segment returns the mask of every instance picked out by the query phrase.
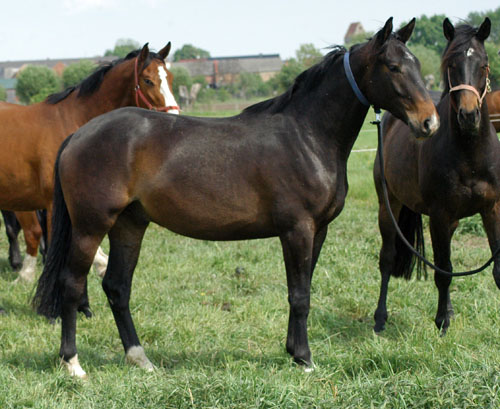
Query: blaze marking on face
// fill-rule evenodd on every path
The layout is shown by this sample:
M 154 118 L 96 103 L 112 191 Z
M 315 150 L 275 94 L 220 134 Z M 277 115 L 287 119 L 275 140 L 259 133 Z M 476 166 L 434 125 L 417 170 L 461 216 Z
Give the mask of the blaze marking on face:
M 161 81 L 160 88 L 161 92 L 164 97 L 165 101 L 165 106 L 178 106 L 174 96 L 171 91 L 168 83 L 167 76 L 167 71 L 162 65 L 158 66 L 158 71 L 159 77 Z M 179 110 L 175 109 L 167 111 L 170 113 L 179 114 Z
M 474 53 L 475 51 L 472 47 L 468 49 L 466 55 L 468 56 L 466 57 L 471 57 Z

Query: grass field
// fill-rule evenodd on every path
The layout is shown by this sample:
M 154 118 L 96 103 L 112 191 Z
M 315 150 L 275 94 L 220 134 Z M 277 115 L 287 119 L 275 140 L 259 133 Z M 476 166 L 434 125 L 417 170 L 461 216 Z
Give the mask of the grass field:
M 349 192 L 344 211 L 331 225 L 313 280 L 309 335 L 316 371 L 307 375 L 291 361 L 284 348 L 288 311 L 285 273 L 278 239 L 230 243 L 198 241 L 178 236 L 153 225 L 148 229 L 135 275 L 131 303 L 134 318 L 143 346 L 157 370 L 150 374 L 126 364 L 121 343 L 99 279 L 93 271 L 89 276 L 89 290 L 94 319 L 79 318 L 77 340 L 80 361 L 90 377 L 85 381 L 71 379 L 58 365 L 60 324 L 51 325 L 32 311 L 27 302 L 33 290 L 29 284 L 12 285 L 15 275 L 8 267 L 6 238 L 0 233 L 0 303 L 9 313 L 0 317 L 0 408 L 357 408 L 499 408 L 500 337 L 498 321 L 500 302 L 490 269 L 478 276 L 454 280 L 451 289 L 455 317 L 446 336 L 441 339 L 433 323 L 438 296 L 433 281 L 391 281 L 388 301 L 389 319 L 383 336 L 374 335 L 372 327 L 379 286 L 378 255 L 380 241 L 377 224 L 377 207 L 371 172 L 375 152 L 355 152 L 349 159 Z M 453 241 L 453 261 L 456 271 L 477 266 L 490 256 L 486 241 L 476 218 L 462 224 Z M 375 148 L 377 138 L 372 125 L 366 124 L 354 148 Z

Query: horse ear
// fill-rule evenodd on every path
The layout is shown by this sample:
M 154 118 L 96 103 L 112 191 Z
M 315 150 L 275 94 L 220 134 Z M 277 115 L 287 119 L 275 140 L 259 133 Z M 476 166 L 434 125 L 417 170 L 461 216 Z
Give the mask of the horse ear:
M 149 50 L 148 43 L 146 43 L 141 50 L 140 55 L 139 53 L 137 65 L 138 66 L 141 71 L 143 67 L 143 66 L 147 59 L 149 55 Z
M 446 19 L 443 22 L 443 31 L 444 35 L 449 42 L 451 42 L 452 41 L 454 37 L 455 31 L 454 27 L 448 18 L 444 18 Z
M 484 42 L 488 37 L 490 33 L 491 27 L 491 22 L 490 20 L 487 16 L 484 21 L 479 28 L 477 33 L 476 36 L 480 41 Z
M 392 32 L 393 26 L 393 17 L 390 17 L 387 21 L 384 26 L 376 35 L 376 40 L 378 44 L 379 45 L 380 45 L 384 44 L 389 37 Z
M 407 25 L 398 30 L 396 34 L 399 39 L 404 43 L 406 43 L 409 39 L 414 29 L 416 20 L 414 17 Z
M 169 53 L 171 49 L 171 42 L 167 42 L 169 43 L 162 49 L 158 52 L 158 53 L 163 60 L 165 60 L 169 54 Z

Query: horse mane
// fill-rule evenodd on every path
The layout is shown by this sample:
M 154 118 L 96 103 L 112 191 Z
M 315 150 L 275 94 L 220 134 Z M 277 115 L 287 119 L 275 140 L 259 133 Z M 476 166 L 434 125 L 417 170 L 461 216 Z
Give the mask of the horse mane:
M 131 52 L 125 57 L 114 60 L 110 62 L 100 64 L 95 70 L 94 72 L 84 79 L 78 84 L 74 86 L 71 86 L 62 91 L 50 95 L 46 98 L 45 102 L 49 104 L 57 104 L 66 98 L 75 91 L 78 90 L 78 94 L 77 97 L 84 97 L 92 95 L 93 93 L 97 91 L 104 80 L 105 75 L 114 67 L 124 62 L 137 57 L 141 51 L 140 49 Z M 150 52 L 144 66 L 147 67 L 153 59 L 157 59 L 162 60 L 159 54 L 154 52 Z
M 321 80 L 338 58 L 340 56 L 344 54 L 346 50 L 343 46 L 332 46 L 333 50 L 323 57 L 321 61 L 299 74 L 294 81 L 294 83 L 282 94 L 276 97 L 257 103 L 246 108 L 242 113 L 258 113 L 266 111 L 272 113 L 282 112 L 284 108 L 288 105 L 292 97 L 295 93 L 305 89 L 309 90 L 317 86 L 321 83 Z
M 460 54 L 466 51 L 470 46 L 470 42 L 477 33 L 478 29 L 466 24 L 455 27 L 454 37 L 451 42 L 448 43 L 443 53 L 441 65 L 441 75 L 444 86 L 442 97 L 449 93 L 448 68 L 450 61 Z

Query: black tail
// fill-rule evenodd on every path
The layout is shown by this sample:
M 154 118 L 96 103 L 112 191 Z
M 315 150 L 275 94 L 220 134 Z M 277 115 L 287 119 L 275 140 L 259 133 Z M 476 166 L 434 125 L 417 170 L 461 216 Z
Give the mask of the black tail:
M 396 254 L 395 267 L 391 274 L 396 277 L 403 277 L 408 280 L 411 278 L 413 269 L 417 262 L 417 277 L 419 280 L 422 276 L 427 280 L 427 270 L 425 264 L 412 253 L 400 238 L 396 236 L 395 246 L 396 250 Z M 422 223 L 422 218 L 421 214 L 415 213 L 407 207 L 403 206 L 399 215 L 398 224 L 403 234 L 410 244 L 421 254 L 425 257 L 425 248 Z
M 61 187 L 59 173 L 59 163 L 61 154 L 71 139 L 72 134 L 62 143 L 58 153 L 54 168 L 55 180 L 53 202 L 52 229 L 52 236 L 50 241 L 45 265 L 42 274 L 39 279 L 34 297 L 32 303 L 38 313 L 51 319 L 60 316 L 62 299 L 62 290 L 60 277 L 65 265 L 67 256 L 71 242 L 72 227 L 71 222 Z

